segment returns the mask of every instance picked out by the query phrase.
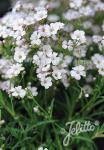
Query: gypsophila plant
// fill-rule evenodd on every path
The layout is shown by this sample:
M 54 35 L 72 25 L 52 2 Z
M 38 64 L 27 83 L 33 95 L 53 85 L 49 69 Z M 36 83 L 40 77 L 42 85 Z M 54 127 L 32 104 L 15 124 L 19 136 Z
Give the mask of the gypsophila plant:
M 103 122 L 104 112 L 104 36 L 104 2 L 100 0 L 59 0 L 55 1 L 42 0 L 32 3 L 26 3 L 19 1 L 13 7 L 12 11 L 8 13 L 2 18 L 0 20 L 0 144 L 1 150 L 76 150 L 96 150 L 97 148 L 95 140 L 100 137 L 104 137 L 104 126 Z M 66 123 L 74 120 L 80 123 L 90 121 L 93 125 L 95 121 L 96 128 L 90 132 L 80 132 L 75 135 L 75 124 L 73 130 L 73 136 L 69 138 L 68 133 L 70 130 L 66 129 Z M 67 144 L 63 143 L 68 140 Z

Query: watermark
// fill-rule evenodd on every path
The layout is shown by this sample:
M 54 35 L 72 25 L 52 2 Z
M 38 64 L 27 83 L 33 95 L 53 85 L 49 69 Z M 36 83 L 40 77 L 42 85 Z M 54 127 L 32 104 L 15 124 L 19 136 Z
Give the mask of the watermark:
M 67 122 L 65 125 L 65 129 L 62 129 L 62 134 L 66 135 L 65 136 L 63 140 L 63 144 L 64 146 L 68 146 L 70 142 L 72 137 L 81 134 L 79 133 L 92 132 L 99 126 L 99 121 L 92 122 L 90 121 L 86 121 L 82 122 L 78 121 L 73 121 L 71 122 Z

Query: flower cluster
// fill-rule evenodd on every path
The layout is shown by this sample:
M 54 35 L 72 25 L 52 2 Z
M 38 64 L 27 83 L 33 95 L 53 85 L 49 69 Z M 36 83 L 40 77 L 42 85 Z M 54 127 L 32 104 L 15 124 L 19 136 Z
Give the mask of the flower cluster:
M 34 31 L 30 38 L 32 46 L 33 45 L 40 45 L 42 43 L 41 40 L 42 37 L 53 37 L 54 39 L 54 37 L 57 33 L 59 30 L 63 28 L 64 24 L 60 22 L 55 22 L 57 23 L 51 23 L 50 25 L 46 24 L 44 25 L 40 25 L 38 29 L 36 30 L 38 31 Z
M 77 30 L 75 31 L 72 33 L 71 33 L 70 37 L 71 35 L 71 40 L 67 41 L 65 39 L 62 43 L 62 47 L 65 49 L 67 49 L 72 52 L 73 55 L 79 58 L 87 56 L 86 55 L 86 44 L 85 46 L 86 42 L 85 32 L 81 30 Z
M 85 77 L 86 75 L 84 68 L 82 65 L 78 65 L 80 66 L 73 67 L 71 72 L 71 76 L 75 78 L 76 80 L 80 80 L 82 75 L 83 76 Z
M 40 85 L 46 89 L 48 89 L 52 86 L 57 86 L 57 83 L 62 83 L 66 88 L 70 86 L 70 81 L 73 77 L 76 80 L 81 80 L 82 77 L 85 78 L 88 71 L 92 69 L 93 71 L 95 65 L 100 75 L 104 76 L 104 56 L 98 53 L 93 55 L 89 57 L 89 48 L 92 43 L 97 44 L 102 53 L 104 46 L 104 36 L 99 34 L 103 28 L 104 24 L 100 29 L 96 24 L 95 30 L 93 27 L 93 22 L 84 20 L 82 24 L 84 30 L 76 28 L 71 24 L 67 25 L 59 21 L 57 23 L 58 18 L 52 14 L 48 18 L 48 12 L 47 8 L 51 9 L 55 8 L 52 2 L 47 4 L 44 0 L 44 4 L 38 3 L 37 7 L 34 6 L 34 4 L 28 4 L 17 2 L 12 11 L 0 20 L 0 37 L 4 38 L 0 44 L 1 48 L 0 67 L 0 75 L 1 79 L 0 84 L 0 89 L 7 92 L 10 95 L 17 98 L 23 98 L 26 96 L 31 99 L 31 94 L 29 96 L 29 90 L 34 97 L 38 95 L 38 89 L 37 85 Z M 74 19 L 78 19 L 85 16 L 94 16 L 96 12 L 100 10 L 103 11 L 103 2 L 97 1 L 95 0 L 88 3 L 81 0 L 71 0 L 69 3 L 69 9 L 67 13 L 63 15 L 64 19 L 72 20 Z M 92 36 L 86 35 L 86 31 L 87 29 L 94 33 Z M 26 80 L 25 84 L 24 85 L 23 80 Z M 59 5 L 54 4 L 58 7 Z M 30 66 L 27 68 L 28 64 Z
M 98 0 L 91 0 L 87 2 L 86 0 L 85 1 L 81 0 L 69 0 L 69 7 L 70 9 L 62 15 L 66 18 L 64 19 L 70 20 L 74 20 L 79 19 L 83 17 L 88 17 L 92 16 L 93 17 L 96 13 L 97 12 L 100 10 L 100 11 L 104 11 L 104 3 L 102 1 Z
M 64 58 L 64 56 L 60 54 L 59 56 L 58 53 L 54 52 L 53 51 L 50 46 L 51 45 L 44 45 L 41 49 L 41 50 L 37 52 L 38 53 L 33 56 L 33 63 L 37 65 L 38 67 L 36 71 L 37 73 L 37 77 L 38 77 L 40 81 L 42 86 L 44 86 L 47 90 L 51 85 L 52 87 L 52 77 L 56 80 L 57 80 L 61 79 L 62 81 L 67 80 L 67 76 L 69 73 L 68 68 L 67 68 L 70 63 L 71 63 L 70 56 L 65 56 Z

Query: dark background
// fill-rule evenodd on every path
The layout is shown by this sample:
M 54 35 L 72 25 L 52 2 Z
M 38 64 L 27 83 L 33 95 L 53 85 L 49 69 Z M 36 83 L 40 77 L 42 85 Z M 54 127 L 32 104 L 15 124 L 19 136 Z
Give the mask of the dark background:
M 0 17 L 2 17 L 9 11 L 11 11 L 12 5 L 11 1 L 9 0 L 0 0 Z

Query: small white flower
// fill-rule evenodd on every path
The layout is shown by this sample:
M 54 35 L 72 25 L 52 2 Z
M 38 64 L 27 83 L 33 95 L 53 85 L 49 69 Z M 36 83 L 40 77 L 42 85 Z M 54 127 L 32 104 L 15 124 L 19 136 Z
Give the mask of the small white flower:
M 86 92 L 85 97 L 88 98 L 89 96 L 88 92 L 87 94 Z
M 26 58 L 26 53 L 23 51 L 16 51 L 14 55 L 14 60 L 19 63 L 22 63 Z
M 56 55 L 59 55 L 55 52 L 54 51 L 51 58 L 52 62 L 53 65 L 58 65 L 61 59 L 61 58 Z
M 5 122 L 5 120 L 0 120 L 0 126 L 4 124 Z
M 70 51 L 74 50 L 73 49 L 73 43 L 70 39 L 68 42 L 66 40 L 62 42 L 62 46 L 64 49 L 68 49 Z
M 80 43 L 78 43 L 79 45 L 82 44 L 86 42 L 85 32 L 81 30 L 77 30 L 75 31 L 71 34 L 71 38 L 75 41 Z
M 14 97 L 24 98 L 26 94 L 26 92 L 23 88 L 22 90 L 22 86 L 19 86 L 11 88 L 10 93 L 11 91 L 11 95 Z
M 96 67 L 97 68 L 100 75 L 104 76 L 104 56 L 99 54 L 94 54 L 96 55 L 92 56 L 92 61 L 93 63 Z
M 67 67 L 70 63 L 71 65 L 71 63 L 73 59 L 73 57 L 71 56 L 66 55 L 64 58 L 63 65 L 65 67 Z
M 33 96 L 37 96 L 38 95 L 37 88 L 36 87 L 28 86 L 27 89 L 30 90 Z
M 80 65 L 79 66 L 73 67 L 70 73 L 72 77 L 76 79 L 76 80 L 80 80 L 82 75 L 84 78 L 86 75 L 85 69 L 84 66 Z
M 87 50 L 85 45 L 81 45 L 79 46 L 75 48 L 74 47 L 73 55 L 77 57 L 78 58 L 85 57 L 86 55 Z
M 35 113 L 39 112 L 39 107 L 37 106 L 33 108 L 33 110 Z
M 71 0 L 69 3 L 70 7 L 76 9 L 76 8 L 80 8 L 82 6 L 83 0 Z
M 93 38 L 93 42 L 97 43 L 101 41 L 102 39 L 103 38 L 99 35 L 93 35 L 92 40 Z
M 50 30 L 52 35 L 53 35 L 57 34 L 58 30 L 63 29 L 64 25 L 64 24 L 60 22 L 55 22 L 57 23 L 51 23 L 50 26 Z
M 8 81 L 4 81 L 0 82 L 0 89 L 2 89 L 2 90 L 7 92 L 9 95 L 10 91 L 10 88 L 14 86 L 10 81 L 11 80 L 6 80 Z
M 37 21 L 39 21 L 43 19 L 47 18 L 47 10 L 43 7 L 37 7 L 36 9 L 35 7 L 36 13 L 34 17 L 36 20 Z
M 69 81 L 68 78 L 66 74 L 63 74 L 62 77 L 61 81 L 65 87 L 66 88 L 68 88 L 70 84 L 69 85 Z
M 38 150 L 49 150 L 47 148 L 39 147 Z
M 12 78 L 17 76 L 21 73 L 20 72 L 24 70 L 24 66 L 23 68 L 22 65 L 18 63 L 14 64 L 11 66 L 10 67 L 7 71 L 7 76 L 8 78 Z
M 30 38 L 32 46 L 33 45 L 40 45 L 41 43 L 41 39 L 39 38 L 41 38 L 40 34 L 36 31 L 34 32 L 33 33 Z
M 59 16 L 54 14 L 50 14 L 52 15 L 48 15 L 48 20 L 51 22 L 55 22 L 59 20 Z
M 61 79 L 62 77 L 62 70 L 58 69 L 57 67 L 53 67 L 53 69 L 52 76 L 53 76 L 55 80 Z
M 50 26 L 47 24 L 39 26 L 38 30 L 38 34 L 39 33 L 41 37 L 50 37 L 51 35 Z
M 47 57 L 52 57 L 52 49 L 50 45 L 44 45 L 42 48 L 43 51 Z
M 49 25 L 47 24 L 39 26 L 38 31 L 42 38 L 43 37 L 51 37 L 52 35 L 52 37 L 57 34 L 58 31 L 64 28 L 64 24 L 60 22 L 54 22 L 56 23 L 52 23 Z
M 52 78 L 51 77 L 47 77 L 41 80 L 41 85 L 45 87 L 45 89 L 47 89 L 52 86 Z
M 104 65 L 103 63 L 103 67 L 98 70 L 99 74 L 103 76 L 104 76 Z

